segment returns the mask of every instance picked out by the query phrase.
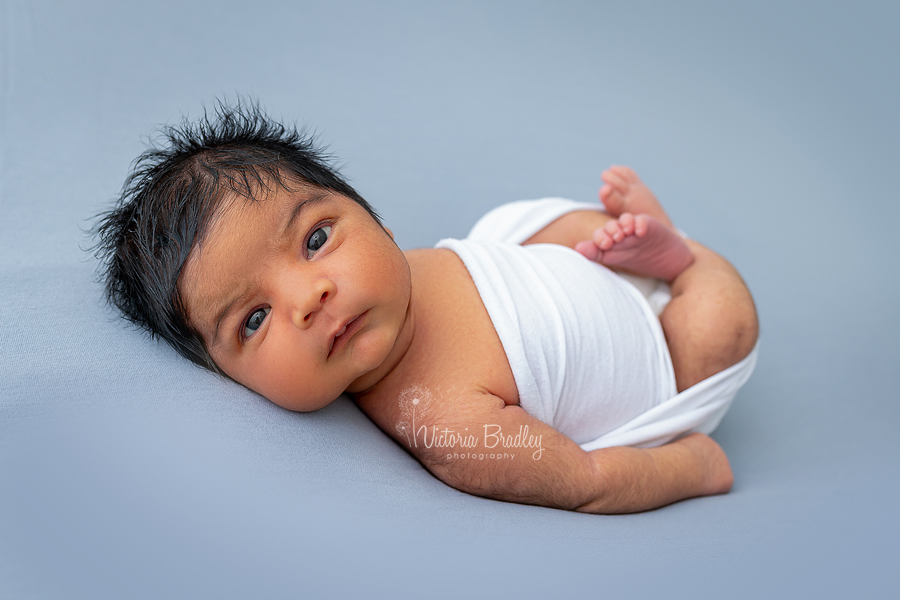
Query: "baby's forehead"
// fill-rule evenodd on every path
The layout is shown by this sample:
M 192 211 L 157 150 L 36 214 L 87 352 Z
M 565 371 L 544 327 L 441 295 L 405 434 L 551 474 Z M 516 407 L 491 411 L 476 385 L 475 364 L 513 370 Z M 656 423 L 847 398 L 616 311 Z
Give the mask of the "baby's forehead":
M 178 279 L 178 288 L 185 305 L 189 322 L 206 336 L 205 325 L 210 313 L 215 311 L 221 299 L 235 284 L 236 275 L 247 270 L 247 262 L 256 251 L 252 242 L 264 236 L 277 225 L 283 206 L 271 193 L 260 197 L 248 197 L 235 193 L 231 193 L 222 199 L 193 244 Z
M 282 179 L 278 181 L 269 178 L 239 191 L 230 190 L 224 193 L 211 211 L 204 226 L 200 228 L 195 248 L 205 243 L 210 234 L 224 228 L 235 228 L 239 230 L 250 226 L 250 222 L 266 221 L 270 224 L 275 224 L 283 213 L 289 209 L 289 205 L 311 199 L 328 193 L 328 191 L 308 183 Z

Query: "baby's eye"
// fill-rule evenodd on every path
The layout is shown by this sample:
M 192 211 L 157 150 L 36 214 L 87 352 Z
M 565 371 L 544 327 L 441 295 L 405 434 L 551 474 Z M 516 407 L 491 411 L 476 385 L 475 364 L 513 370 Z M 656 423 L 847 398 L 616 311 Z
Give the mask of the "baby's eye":
M 243 331 L 243 335 L 244 339 L 248 338 L 256 332 L 262 324 L 265 318 L 270 312 L 271 308 L 266 308 L 262 309 L 258 309 L 252 312 L 247 320 L 246 320 Z
M 332 226 L 325 226 L 316 229 L 308 239 L 306 245 L 308 258 L 311 258 L 327 241 L 332 229 Z

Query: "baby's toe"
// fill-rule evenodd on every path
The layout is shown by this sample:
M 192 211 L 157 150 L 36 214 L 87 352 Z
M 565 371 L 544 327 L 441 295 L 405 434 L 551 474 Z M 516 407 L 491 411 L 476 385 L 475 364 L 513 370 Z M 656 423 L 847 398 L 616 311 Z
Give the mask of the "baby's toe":
M 599 198 L 603 204 L 607 204 L 610 200 L 615 190 L 610 185 L 605 183 L 599 190 Z
M 618 220 L 610 220 L 605 224 L 604 230 L 613 241 L 618 242 L 623 240 L 626 236 L 621 225 Z
M 608 215 L 615 217 L 617 216 L 622 212 L 624 204 L 624 199 L 621 193 L 609 184 L 604 184 L 601 188 L 599 192 L 600 201 L 603 205 Z
M 617 167 L 612 167 L 602 173 L 601 178 L 604 182 L 612 187 L 616 191 L 624 195 L 628 188 L 628 181 L 618 172 Z
M 634 232 L 635 236 L 640 238 L 645 236 L 648 230 L 650 222 L 650 217 L 647 215 L 637 215 L 634 219 Z
M 632 236 L 635 232 L 635 216 L 631 213 L 626 212 L 619 215 L 618 222 L 624 236 Z
M 615 243 L 613 236 L 604 228 L 599 228 L 594 233 L 592 240 L 593 242 L 599 249 L 604 251 L 610 249 Z
M 638 177 L 634 170 L 629 167 L 625 166 L 616 166 L 612 168 L 614 168 L 617 175 L 628 185 L 635 183 L 639 181 Z
M 588 259 L 593 261 L 596 260 L 600 253 L 600 251 L 596 244 L 591 240 L 586 240 L 577 243 L 574 249 Z

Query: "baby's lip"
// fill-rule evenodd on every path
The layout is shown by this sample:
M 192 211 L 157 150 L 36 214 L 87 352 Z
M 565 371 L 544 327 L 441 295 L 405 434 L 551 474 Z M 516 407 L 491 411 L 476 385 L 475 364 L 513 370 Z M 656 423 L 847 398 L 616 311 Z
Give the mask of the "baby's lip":
M 340 327 L 335 330 L 331 336 L 331 344 L 328 353 L 328 358 L 337 350 L 343 347 L 344 345 L 360 327 L 362 323 L 362 317 L 369 311 L 366 311 L 344 322 Z

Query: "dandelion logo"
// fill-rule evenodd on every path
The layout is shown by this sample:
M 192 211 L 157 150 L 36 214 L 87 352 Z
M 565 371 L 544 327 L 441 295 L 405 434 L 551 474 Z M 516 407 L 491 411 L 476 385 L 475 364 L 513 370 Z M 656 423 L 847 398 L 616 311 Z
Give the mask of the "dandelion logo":
M 417 420 L 425 416 L 434 400 L 433 395 L 426 388 L 416 385 L 412 385 L 401 393 L 399 397 L 399 403 L 402 420 L 398 422 L 395 428 L 398 434 L 405 436 L 410 447 L 418 447 L 416 439 Z

